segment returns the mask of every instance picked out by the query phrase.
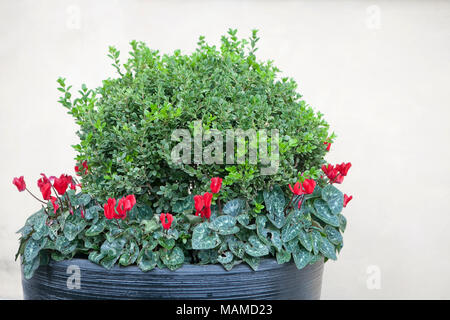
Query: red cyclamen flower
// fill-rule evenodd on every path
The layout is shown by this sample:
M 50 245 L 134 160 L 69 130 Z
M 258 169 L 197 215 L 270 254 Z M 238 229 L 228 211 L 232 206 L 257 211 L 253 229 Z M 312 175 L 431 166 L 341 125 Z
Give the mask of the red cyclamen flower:
M 169 213 L 161 213 L 160 218 L 160 219 L 162 225 L 165 230 L 169 230 L 173 221 L 173 216 Z
M 51 192 L 51 183 L 49 179 L 47 178 L 45 174 L 41 173 L 42 177 L 42 178 L 37 181 L 37 184 L 40 190 L 44 200 L 50 200 Z
M 300 182 L 296 182 L 293 189 L 289 183 L 289 187 L 292 192 L 296 195 L 302 195 L 303 193 L 303 191 L 302 186 Z
M 196 211 L 195 215 L 198 216 L 202 209 L 203 209 L 204 205 L 203 196 L 199 195 L 195 195 L 194 198 L 194 204 Z
M 326 141 L 324 143 L 326 146 L 327 144 L 326 151 L 330 151 L 331 145 L 331 143 Z
M 209 219 L 211 215 L 211 204 L 213 195 L 212 193 L 206 192 L 203 196 L 204 205 L 205 207 L 202 212 L 202 217 Z
M 66 191 L 70 183 L 71 185 L 72 181 L 72 177 L 70 175 L 62 174 L 61 175 L 59 178 L 55 178 L 54 181 L 53 185 L 56 190 L 59 193 L 57 194 L 63 195 Z
M 109 198 L 106 204 L 104 204 L 104 214 L 107 219 L 111 219 L 115 218 L 116 214 L 115 209 L 116 203 L 116 199 L 114 198 Z
M 312 179 L 307 179 L 303 182 L 302 186 L 304 190 L 305 194 L 309 194 L 313 193 L 316 185 L 316 182 Z
M 349 202 L 353 199 L 353 196 L 347 196 L 345 193 L 344 196 L 344 200 L 343 207 L 347 207 L 346 206 L 348 203 Z
M 346 176 L 348 172 L 348 171 L 352 165 L 350 162 L 348 163 L 344 163 L 336 165 L 336 169 L 339 171 L 342 176 Z
M 26 184 L 23 176 L 21 176 L 18 178 L 15 177 L 12 182 L 17 188 L 20 193 L 26 189 Z
M 125 219 L 127 212 L 128 212 L 132 209 L 136 202 L 135 196 L 133 195 L 128 195 L 128 196 L 121 198 L 118 203 L 117 210 L 118 215 L 114 215 L 117 220 L 118 218 Z
M 216 178 L 212 178 L 211 181 L 210 188 L 212 193 L 214 194 L 219 192 L 221 188 L 222 182 L 223 179 L 219 177 L 214 177 Z
M 54 211 L 55 215 L 56 213 L 56 212 L 59 207 L 59 205 L 57 203 L 57 198 L 53 196 L 50 197 L 50 198 Z

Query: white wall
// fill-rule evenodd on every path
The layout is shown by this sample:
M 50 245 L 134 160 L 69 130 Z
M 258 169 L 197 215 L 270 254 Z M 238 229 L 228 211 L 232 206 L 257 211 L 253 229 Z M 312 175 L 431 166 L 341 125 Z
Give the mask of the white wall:
M 27 216 L 38 209 L 38 204 L 24 193 L 18 193 L 10 180 L 24 174 L 32 190 L 38 192 L 35 181 L 41 171 L 51 174 L 72 173 L 74 152 L 69 145 L 76 143 L 75 124 L 57 102 L 56 78 L 64 75 L 77 89 L 83 82 L 90 86 L 98 86 L 101 80 L 114 73 L 106 56 L 108 45 L 115 45 L 124 53 L 128 52 L 128 42 L 133 39 L 146 41 L 151 47 L 167 52 L 178 49 L 192 51 L 201 33 L 211 42 L 217 42 L 228 27 L 239 28 L 239 35 L 248 35 L 253 27 L 260 30 L 260 58 L 273 59 L 284 74 L 295 78 L 306 101 L 324 114 L 338 136 L 329 156 L 330 162 L 352 161 L 353 166 L 342 188 L 355 197 L 345 212 L 349 222 L 345 237 L 345 245 L 339 260 L 326 265 L 322 296 L 326 299 L 450 298 L 450 235 L 449 230 L 450 214 L 449 91 L 450 69 L 450 3 L 446 1 L 156 1 L 130 0 L 124 1 L 0 0 L 0 7 L 0 190 L 2 211 L 0 221 L 0 298 L 22 298 L 19 263 L 13 261 L 18 243 L 15 231 L 21 227 Z M 379 273 L 380 288 L 368 285 Z

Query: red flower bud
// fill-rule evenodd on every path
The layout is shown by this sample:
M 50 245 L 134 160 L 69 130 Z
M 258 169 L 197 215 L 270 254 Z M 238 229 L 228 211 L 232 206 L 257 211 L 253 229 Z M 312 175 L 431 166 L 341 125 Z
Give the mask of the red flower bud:
M 16 177 L 13 179 L 13 183 L 17 188 L 20 193 L 26 189 L 26 184 L 22 175 L 21 177 L 17 178 Z
M 173 221 L 173 216 L 169 213 L 161 213 L 160 218 L 160 219 L 162 225 L 165 230 L 169 230 Z
M 57 198 L 53 196 L 50 197 L 50 198 L 53 208 L 55 215 L 56 213 L 56 212 L 59 207 L 59 205 L 57 203 Z
M 348 203 L 349 202 L 353 199 L 353 196 L 347 196 L 345 193 L 344 196 L 344 200 L 343 207 L 347 207 L 346 206 Z
M 214 194 L 219 192 L 221 188 L 222 182 L 223 179 L 219 177 L 214 177 L 216 178 L 212 178 L 211 181 L 210 188 L 212 193 Z

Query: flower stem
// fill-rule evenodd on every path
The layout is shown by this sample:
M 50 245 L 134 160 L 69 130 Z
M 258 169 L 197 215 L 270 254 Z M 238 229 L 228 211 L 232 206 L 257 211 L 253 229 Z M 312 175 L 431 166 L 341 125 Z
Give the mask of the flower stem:
M 29 188 L 26 188 L 26 191 L 33 197 L 38 201 L 44 204 L 48 204 L 47 203 L 43 201 L 38 198 L 32 193 L 30 193 L 32 192 L 27 189 Z

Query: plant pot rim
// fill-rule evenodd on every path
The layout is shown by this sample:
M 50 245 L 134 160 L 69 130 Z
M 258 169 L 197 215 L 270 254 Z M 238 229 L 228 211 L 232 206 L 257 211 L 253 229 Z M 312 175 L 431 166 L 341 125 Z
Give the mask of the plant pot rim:
M 231 270 L 226 270 L 220 263 L 212 264 L 196 264 L 186 263 L 176 270 L 171 270 L 167 268 L 161 269 L 157 267 L 148 271 L 143 271 L 135 264 L 127 266 L 124 266 L 116 264 L 111 268 L 107 269 L 100 265 L 93 262 L 86 258 L 79 257 L 60 261 L 50 260 L 49 264 L 50 268 L 56 266 L 65 267 L 81 265 L 84 268 L 88 268 L 93 271 L 97 271 L 106 273 L 111 272 L 117 272 L 140 273 L 144 274 L 149 273 L 169 274 L 173 273 L 184 274 L 182 273 L 191 274 L 194 272 L 211 275 L 216 274 L 254 273 L 255 272 L 278 269 L 295 264 L 292 260 L 286 263 L 279 264 L 275 258 L 271 257 L 262 258 L 259 263 L 257 270 L 253 270 L 247 263 L 243 262 L 234 266 Z M 324 262 L 323 258 L 311 265 L 313 265 L 325 263 Z M 308 265 L 304 268 L 308 268 L 310 265 Z

